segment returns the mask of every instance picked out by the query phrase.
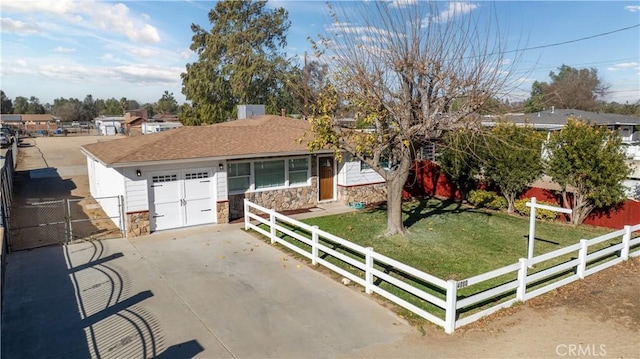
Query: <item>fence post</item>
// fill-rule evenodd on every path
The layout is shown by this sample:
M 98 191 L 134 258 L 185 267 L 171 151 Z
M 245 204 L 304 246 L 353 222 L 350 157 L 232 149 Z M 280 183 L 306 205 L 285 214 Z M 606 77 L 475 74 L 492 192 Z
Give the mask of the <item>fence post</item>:
M 581 239 L 580 241 L 581 247 L 578 256 L 579 262 L 577 266 L 577 274 L 580 279 L 584 279 L 585 277 L 586 266 L 587 248 L 588 248 L 586 239 Z
M 526 283 L 528 264 L 528 260 L 524 258 L 519 258 L 520 268 L 518 274 L 518 285 L 516 295 L 516 297 L 519 301 L 524 302 L 526 293 Z
M 125 196 L 122 195 L 118 196 L 119 212 L 119 216 L 121 232 L 121 236 L 122 238 L 126 238 L 127 229 L 126 227 L 127 221 L 126 223 L 126 218 L 124 202 L 124 197 Z
M 275 228 L 276 222 L 275 211 L 274 209 L 270 209 L 269 213 L 270 219 L 270 236 L 271 244 L 273 244 L 277 241 L 275 239 L 276 237 L 276 226 Z
M 373 281 L 373 275 L 372 271 L 374 263 L 372 254 L 374 250 L 373 247 L 366 247 L 365 250 L 365 291 L 368 295 L 372 293 Z
M 250 229 L 249 228 L 248 224 L 250 219 L 248 214 L 250 209 L 248 203 L 248 199 L 244 198 L 243 200 L 243 204 L 244 222 L 244 229 L 246 230 Z
M 535 229 L 536 213 L 536 197 L 532 197 L 530 201 L 531 201 L 530 217 L 529 231 L 528 242 L 528 252 L 527 259 L 533 259 L 534 254 Z
M 629 258 L 630 245 L 631 235 L 631 226 L 625 224 L 624 229 L 625 232 L 622 239 L 623 247 L 621 250 L 621 254 L 620 255 L 623 260 L 628 260 Z
M 448 280 L 447 283 L 446 299 L 445 318 L 445 331 L 447 334 L 451 334 L 455 331 L 455 326 L 457 310 L 456 306 L 457 298 L 457 281 L 453 280 Z
M 319 238 L 318 233 L 319 227 L 315 224 L 312 228 L 312 246 L 311 250 L 312 254 L 312 265 L 317 265 L 318 251 L 318 242 Z
M 68 229 L 67 233 L 68 235 L 66 239 L 67 244 L 73 240 L 73 238 L 72 217 L 71 216 L 71 207 L 69 199 L 63 199 L 63 207 L 66 207 L 67 220 Z M 66 206 L 65 205 L 66 202 Z

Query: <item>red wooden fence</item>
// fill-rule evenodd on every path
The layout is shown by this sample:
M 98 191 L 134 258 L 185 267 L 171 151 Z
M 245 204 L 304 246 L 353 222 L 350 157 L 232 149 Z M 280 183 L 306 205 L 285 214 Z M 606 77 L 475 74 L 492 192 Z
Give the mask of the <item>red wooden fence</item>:
M 442 171 L 437 164 L 429 161 L 415 162 L 403 191 L 403 198 L 432 196 L 456 199 L 461 199 L 460 192 Z M 629 200 L 606 210 L 597 210 L 593 212 L 585 219 L 584 224 L 619 229 L 626 225 L 632 225 L 640 223 L 640 202 Z M 560 205 L 559 194 L 554 191 L 545 189 L 531 187 L 519 197 L 524 198 L 536 197 L 538 201 L 542 201 L 554 203 Z

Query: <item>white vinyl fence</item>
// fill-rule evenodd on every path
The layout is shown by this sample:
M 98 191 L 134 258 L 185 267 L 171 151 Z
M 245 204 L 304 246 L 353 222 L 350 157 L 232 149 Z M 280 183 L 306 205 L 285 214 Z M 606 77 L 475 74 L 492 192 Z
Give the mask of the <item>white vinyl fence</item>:
M 527 300 L 626 260 L 630 257 L 640 256 L 640 237 L 631 238 L 632 232 L 640 231 L 640 223 L 590 240 L 581 239 L 579 243 L 538 256 L 528 260 L 524 258 L 513 264 L 463 280 L 445 280 L 429 274 L 376 252 L 370 247 L 363 247 L 319 229 L 253 203 L 244 199 L 245 229 L 251 229 L 269 238 L 272 243 L 277 243 L 309 259 L 313 265 L 319 264 L 364 287 L 367 294 L 375 293 L 444 328 L 446 333 L 453 333 L 456 328 L 471 323 L 500 309 L 511 306 L 515 302 Z

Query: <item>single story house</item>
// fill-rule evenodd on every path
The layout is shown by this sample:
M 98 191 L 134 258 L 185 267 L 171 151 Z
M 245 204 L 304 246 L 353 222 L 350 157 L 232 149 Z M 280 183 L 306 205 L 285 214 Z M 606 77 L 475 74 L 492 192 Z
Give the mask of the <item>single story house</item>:
M 125 116 L 99 116 L 94 119 L 97 135 L 116 135 L 122 132 L 123 127 L 123 123 L 125 120 Z
M 85 145 L 81 150 L 86 156 L 91 195 L 100 201 L 100 197 L 123 196 L 125 218 L 124 229 L 128 236 L 137 236 L 160 230 L 212 223 L 225 223 L 243 216 L 243 198 L 248 199 L 263 206 L 281 211 L 311 208 L 322 202 L 331 201 L 378 201 L 385 198 L 386 185 L 379 175 L 356 160 L 346 160 L 337 164 L 332 150 L 323 150 L 312 153 L 308 151 L 305 136 L 309 136 L 310 125 L 307 121 L 278 116 L 263 115 L 206 126 L 186 126 L 170 131 Z M 109 216 L 118 217 L 120 209 L 105 202 L 103 208 Z
M 553 106 L 551 109 L 530 114 L 518 113 L 507 114 L 500 116 L 484 116 L 482 124 L 486 126 L 495 126 L 497 122 L 492 118 L 497 117 L 503 120 L 520 125 L 531 126 L 540 131 L 546 131 L 550 134 L 553 131 L 560 131 L 566 124 L 569 117 L 581 118 L 593 124 L 604 127 L 618 133 L 622 141 L 628 159 L 628 163 L 632 171 L 623 184 L 627 189 L 627 195 L 631 198 L 640 198 L 640 117 L 627 115 L 600 113 L 571 109 L 555 109 Z

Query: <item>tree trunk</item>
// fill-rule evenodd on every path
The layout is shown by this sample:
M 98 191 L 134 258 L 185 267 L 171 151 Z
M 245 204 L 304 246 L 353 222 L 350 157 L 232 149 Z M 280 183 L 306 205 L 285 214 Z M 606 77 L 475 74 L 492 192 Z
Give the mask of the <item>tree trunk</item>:
M 510 215 L 511 214 L 514 212 L 515 208 L 515 200 L 516 194 L 514 193 L 505 193 L 504 196 L 506 198 L 508 206 L 507 211 Z
M 398 174 L 399 175 L 390 176 L 387 180 L 387 215 L 388 219 L 387 224 L 387 230 L 386 235 L 403 234 L 404 232 L 404 227 L 402 217 L 402 192 L 407 176 L 403 176 Z

